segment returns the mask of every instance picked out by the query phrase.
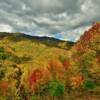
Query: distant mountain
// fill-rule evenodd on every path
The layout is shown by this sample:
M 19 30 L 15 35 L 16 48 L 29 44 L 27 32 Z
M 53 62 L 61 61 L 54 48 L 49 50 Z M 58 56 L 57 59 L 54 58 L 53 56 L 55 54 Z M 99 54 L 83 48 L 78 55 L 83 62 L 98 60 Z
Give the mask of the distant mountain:
M 49 46 L 54 47 L 52 46 L 64 49 L 70 49 L 74 44 L 75 43 L 71 41 L 67 41 L 56 39 L 57 38 L 43 36 L 41 37 L 37 36 L 33 36 L 27 35 L 23 33 L 12 33 L 0 32 L 0 38 L 3 39 L 3 37 L 9 37 L 9 39 L 16 41 L 20 41 L 24 39 L 29 39 L 41 44 L 41 43 Z

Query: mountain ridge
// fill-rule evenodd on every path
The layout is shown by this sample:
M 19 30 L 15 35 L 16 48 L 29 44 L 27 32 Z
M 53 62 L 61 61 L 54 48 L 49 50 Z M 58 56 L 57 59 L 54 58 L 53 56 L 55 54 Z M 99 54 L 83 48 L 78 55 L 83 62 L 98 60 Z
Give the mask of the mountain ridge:
M 60 46 L 57 45 L 60 43 L 64 44 L 65 42 L 65 47 L 62 49 L 66 49 L 67 44 L 69 47 L 70 47 L 74 45 L 74 42 L 70 41 L 68 41 L 57 39 L 52 37 L 42 36 L 32 36 L 22 33 L 10 33 L 4 32 L 0 32 L 0 36 L 2 40 L 4 36 L 5 38 L 7 36 L 8 37 L 12 37 L 12 40 L 17 41 L 15 40 L 20 40 L 20 38 L 24 38 L 32 40 L 36 40 L 37 42 L 45 44 L 49 46 L 53 46 L 61 48 L 60 47 Z M 13 38 L 14 38 L 14 39 L 13 40 Z M 18 39 L 15 39 L 16 38 Z

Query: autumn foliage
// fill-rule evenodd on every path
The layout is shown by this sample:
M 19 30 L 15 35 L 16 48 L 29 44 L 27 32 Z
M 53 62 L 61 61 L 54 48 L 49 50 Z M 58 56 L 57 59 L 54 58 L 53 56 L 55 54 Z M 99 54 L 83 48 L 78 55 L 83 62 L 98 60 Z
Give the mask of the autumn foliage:
M 33 86 L 34 88 L 34 85 L 40 81 L 43 75 L 42 71 L 38 69 L 34 70 L 29 76 L 29 84 L 30 90 Z
M 69 60 L 66 60 L 63 62 L 63 66 L 66 71 L 70 68 L 70 61 Z
M 7 95 L 8 93 L 9 87 L 10 85 L 8 81 L 0 81 L 0 91 L 1 93 L 2 91 L 3 95 Z
M 83 76 L 74 76 L 70 78 L 71 84 L 72 87 L 75 88 L 76 88 L 83 84 L 84 79 Z
M 27 41 L 27 40 L 26 36 L 23 41 L 19 40 L 19 39 L 14 43 L 9 43 L 13 40 L 6 41 L 0 42 L 3 46 L 0 46 L 0 99 L 6 96 L 8 100 L 9 100 L 9 97 L 16 100 L 76 100 L 86 100 L 88 96 L 94 96 L 93 100 L 100 100 L 100 23 L 95 23 L 89 30 L 85 32 L 70 50 L 64 49 L 65 47 L 62 49 L 57 47 L 53 48 L 47 46 L 47 44 L 45 45 L 39 41 L 37 44 L 32 40 Z M 4 46 L 4 42 L 5 42 L 7 41 L 9 46 L 8 47 Z M 10 44 L 14 44 L 12 45 L 10 47 Z M 55 55 L 55 51 L 57 51 L 56 53 Z M 18 38 L 20 37 L 15 37 Z M 17 99 L 14 98 L 16 97 Z M 91 100 L 93 99 L 88 99 Z

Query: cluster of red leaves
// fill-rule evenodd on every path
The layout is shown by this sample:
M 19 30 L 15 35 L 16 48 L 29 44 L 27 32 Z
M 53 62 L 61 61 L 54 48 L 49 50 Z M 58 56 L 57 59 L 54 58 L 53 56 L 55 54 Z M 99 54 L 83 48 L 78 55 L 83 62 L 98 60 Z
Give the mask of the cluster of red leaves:
M 62 70 L 63 69 L 68 70 L 68 69 L 70 65 L 70 61 L 69 60 L 65 60 L 62 62 L 58 60 L 51 60 L 49 65 L 51 65 L 49 66 L 53 68 L 51 69 L 58 70 Z
M 86 40 L 86 42 L 91 40 L 93 36 L 92 36 L 91 32 L 86 31 L 82 37 L 82 40 L 83 38 L 85 42 Z
M 6 96 L 8 92 L 9 86 L 9 82 L 7 81 L 0 81 L 0 91 L 2 91 L 3 95 L 5 95 Z
M 68 70 L 70 67 L 70 61 L 69 60 L 65 60 L 63 63 L 63 66 L 65 70 Z
M 81 84 L 82 86 L 82 84 L 84 80 L 83 76 L 74 76 L 70 78 L 71 84 L 72 87 L 75 88 L 79 87 Z
M 69 69 L 70 63 L 68 60 L 64 60 L 62 63 L 61 61 L 56 59 L 57 60 L 51 60 L 49 64 L 49 69 L 52 75 L 52 77 L 54 77 L 60 80 L 64 81 L 66 77 L 65 74 L 68 69 Z
M 54 59 L 50 61 L 49 65 L 49 69 L 51 73 L 52 77 L 54 77 L 58 78 L 62 77 L 62 73 L 64 72 L 63 68 L 63 64 L 58 60 L 56 59 Z
M 34 90 L 38 84 L 40 82 L 45 81 L 49 81 L 47 80 L 51 79 L 51 74 L 47 68 L 43 68 L 39 69 L 36 69 L 31 72 L 28 79 L 29 84 L 29 88 L 32 90 Z
M 55 70 L 59 70 L 63 68 L 63 64 L 58 60 L 51 60 L 49 64 L 50 66 L 51 67 Z
M 75 48 L 78 52 L 82 53 L 86 53 L 85 52 L 87 49 L 87 47 L 82 45 L 81 43 L 77 43 L 75 46 Z
M 32 89 L 36 83 L 38 83 L 41 79 L 43 75 L 42 71 L 39 69 L 35 69 L 29 76 L 29 88 Z

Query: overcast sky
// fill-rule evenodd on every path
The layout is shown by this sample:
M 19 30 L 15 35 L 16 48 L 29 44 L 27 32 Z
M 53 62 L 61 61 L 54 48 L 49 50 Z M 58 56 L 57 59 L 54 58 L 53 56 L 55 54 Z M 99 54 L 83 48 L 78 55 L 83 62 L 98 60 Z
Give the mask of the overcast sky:
M 95 21 L 99 21 L 100 19 L 100 0 L 0 0 L 0 31 L 11 32 L 23 32 L 27 34 L 42 36 L 51 36 L 62 39 L 67 40 L 76 41 L 84 31 L 88 29 Z

